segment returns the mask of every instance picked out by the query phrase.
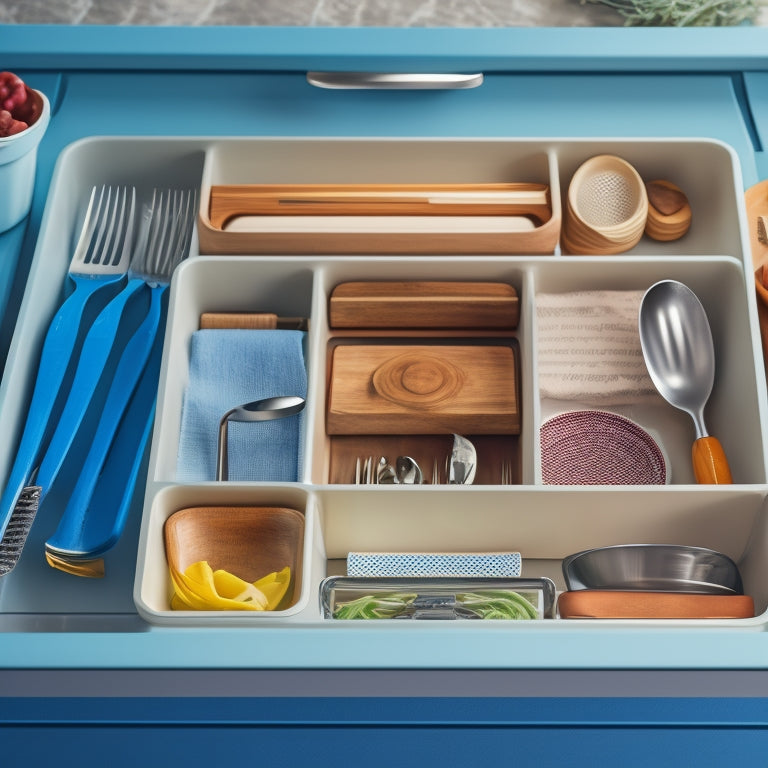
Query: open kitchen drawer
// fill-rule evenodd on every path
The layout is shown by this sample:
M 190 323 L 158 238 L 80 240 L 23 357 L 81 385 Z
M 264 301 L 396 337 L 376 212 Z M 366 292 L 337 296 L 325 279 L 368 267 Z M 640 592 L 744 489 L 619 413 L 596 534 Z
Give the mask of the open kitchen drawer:
M 575 47 L 567 30 L 488 31 L 393 30 L 348 37 L 336 30 L 66 30 L 5 28 L 3 64 L 53 95 L 54 118 L 41 148 L 35 201 L 28 224 L 2 236 L 5 345 L 15 327 L 0 393 L 0 476 L 5 477 L 13 458 L 42 338 L 63 288 L 83 196 L 93 182 L 136 183 L 143 195 L 156 185 L 200 185 L 204 202 L 207 184 L 251 182 L 250 172 L 267 162 L 278 180 L 281 165 L 293 181 L 311 178 L 315 159 L 330 177 L 344 169 L 345 136 L 356 147 L 358 179 L 401 172 L 472 178 L 467 159 L 483 156 L 485 181 L 507 176 L 490 167 L 501 154 L 537 178 L 564 189 L 579 162 L 595 152 L 612 150 L 634 161 L 644 173 L 678 177 L 698 216 L 688 237 L 666 246 L 645 239 L 629 253 L 614 257 L 564 256 L 557 247 L 543 253 L 441 253 L 225 252 L 203 254 L 199 240 L 173 282 L 154 439 L 125 532 L 108 557 L 104 579 L 80 579 L 47 567 L 42 554 L 46 526 L 55 522 L 56 501 L 41 513 L 19 566 L 0 583 L 0 649 L 4 680 L 29 695 L 13 701 L 15 722 L 105 723 L 104 696 L 122 696 L 120 722 L 213 723 L 261 722 L 281 728 L 287 723 L 466 723 L 465 742 L 397 730 L 401 743 L 460 752 L 471 762 L 479 733 L 488 749 L 502 749 L 486 723 L 587 724 L 617 722 L 741 725 L 747 717 L 725 704 L 706 711 L 692 699 L 664 708 L 670 684 L 678 696 L 761 696 L 760 674 L 729 683 L 714 670 L 765 670 L 768 542 L 766 399 L 741 190 L 757 181 L 763 151 L 751 121 L 764 115 L 741 86 L 742 72 L 764 68 L 764 49 L 749 29 L 734 37 L 672 38 L 678 56 L 666 56 L 647 37 L 586 31 Z M 367 487 L 354 485 L 351 464 L 335 475 L 325 410 L 329 353 L 339 334 L 329 325 L 329 297 L 339 283 L 400 280 L 496 281 L 515 288 L 520 298 L 520 323 L 504 342 L 517 352 L 521 429 L 514 439 L 516 483 L 495 482 L 496 473 L 473 486 Z M 664 404 L 618 409 L 661 437 L 672 471 L 669 485 L 656 487 L 558 487 L 543 484 L 537 430 L 562 404 L 540 396 L 536 297 L 576 290 L 640 290 L 666 276 L 686 282 L 698 293 L 710 317 L 718 357 L 716 387 L 706 413 L 710 428 L 724 443 L 737 484 L 729 487 L 694 486 L 688 462 L 690 423 Z M 339 622 L 321 618 L 318 589 L 324 576 L 343 572 L 349 551 L 521 551 L 524 576 L 549 576 L 562 591 L 561 559 L 578 549 L 628 542 L 683 543 L 714 548 L 736 560 L 757 612 L 752 619 L 675 621 Z M 267 311 L 310 318 L 305 345 L 309 389 L 296 482 L 185 482 L 177 476 L 176 454 L 190 338 L 203 311 Z M 170 611 L 161 529 L 166 517 L 185 506 L 220 505 L 285 505 L 305 517 L 301 581 L 293 608 L 279 616 L 205 616 Z M 306 70 L 352 69 L 485 71 L 483 86 L 463 91 L 344 91 L 315 89 L 307 83 Z M 285 755 L 286 739 L 271 732 L 261 755 Z M 372 158 L 364 151 L 370 142 L 411 152 Z M 639 672 L 628 684 L 617 670 L 643 670 L 649 685 L 639 688 Z M 169 689 L 190 693 L 169 715 Z M 585 700 L 583 684 L 590 671 L 588 695 L 611 697 L 607 706 Z M 622 701 L 627 691 L 652 697 L 646 705 Z M 710 687 L 701 682 L 700 669 L 712 672 Z M 136 120 L 137 103 L 152 120 Z M 97 739 L 121 738 L 110 728 Z M 210 114 L 227 115 L 212 127 Z M 687 669 L 697 680 L 673 675 Z
M 171 289 L 155 431 L 143 504 L 115 549 L 107 554 L 104 580 L 82 579 L 47 568 L 41 551 L 78 472 L 73 458 L 43 504 L 18 566 L 3 579 L 0 600 L 9 641 L 32 625 L 57 630 L 101 625 L 108 636 L 124 627 L 153 643 L 172 627 L 215 629 L 210 641 L 230 643 L 232 633 L 292 633 L 334 646 L 334 655 L 363 631 L 392 665 L 400 664 L 392 640 L 422 633 L 470 633 L 480 644 L 527 647 L 532 633 L 557 644 L 559 634 L 589 638 L 611 632 L 659 631 L 669 642 L 725 630 L 731 638 L 762 630 L 768 602 L 764 581 L 767 515 L 766 398 L 736 153 L 720 142 L 690 139 L 526 139 L 234 139 L 166 137 L 87 138 L 66 149 L 57 165 L 6 381 L 3 415 L 6 434 L 19 434 L 40 341 L 60 297 L 78 220 L 77 206 L 94 183 L 130 183 L 145 197 L 155 184 L 201 187 L 199 224 L 205 227 L 212 183 L 243 183 L 254 176 L 267 181 L 432 180 L 491 181 L 521 178 L 550 185 L 554 221 L 559 220 L 560 200 L 576 167 L 594 154 L 615 153 L 631 161 L 647 179 L 664 171 L 688 191 L 696 217 L 688 235 L 670 244 L 643 239 L 631 251 L 613 256 L 565 256 L 557 244 L 532 253 L 483 253 L 482 237 L 476 253 L 443 255 L 439 252 L 332 255 L 319 235 L 317 253 L 204 254 L 196 239 L 189 259 L 176 270 Z M 519 299 L 519 323 L 493 342 L 515 349 L 519 423 L 499 449 L 515 457 L 515 474 L 503 480 L 500 455 L 481 456 L 475 485 L 355 486 L 352 456 L 339 450 L 328 423 L 329 371 L 336 344 L 362 344 L 366 339 L 333 327 L 330 305 L 335 288 L 348 282 L 434 281 L 439 266 L 439 281 L 512 285 Z M 670 469 L 667 486 L 556 486 L 543 483 L 538 431 L 552 412 L 590 406 L 588 399 L 563 403 L 543 395 L 539 379 L 537 305 L 544 297 L 576 291 L 640 291 L 667 277 L 683 281 L 697 293 L 708 312 L 718 361 L 715 386 L 707 408 L 707 423 L 724 444 L 736 485 L 729 487 L 695 486 L 690 463 L 691 424 L 659 398 L 644 398 L 613 407 L 657 435 Z M 321 618 L 320 581 L 343 571 L 348 551 L 455 552 L 520 551 L 525 577 L 547 577 L 562 591 L 561 559 L 577 550 L 620 543 L 686 544 L 719 550 L 739 563 L 757 614 L 750 619 L 608 622 L 543 620 L 470 630 L 436 622 L 432 627 L 360 627 Z M 217 482 L 213 476 L 189 477 L 178 459 L 183 406 L 190 375 L 190 341 L 203 313 L 264 312 L 309 319 L 303 347 L 307 394 L 295 482 Z M 304 516 L 304 533 L 290 609 L 247 614 L 170 610 L 171 588 L 162 530 L 167 517 L 186 506 L 287 506 Z M 213 248 L 221 251 L 230 233 L 221 230 Z M 3 446 L 6 464 L 12 460 L 14 440 Z M 365 445 L 372 454 L 380 450 L 374 433 Z M 713 172 L 722 180 L 715 191 L 706 182 Z M 461 342 L 477 349 L 483 337 Z M 470 220 L 468 232 L 487 225 Z M 314 175 L 310 159 L 323 158 Z M 430 229 L 419 235 L 428 244 Z

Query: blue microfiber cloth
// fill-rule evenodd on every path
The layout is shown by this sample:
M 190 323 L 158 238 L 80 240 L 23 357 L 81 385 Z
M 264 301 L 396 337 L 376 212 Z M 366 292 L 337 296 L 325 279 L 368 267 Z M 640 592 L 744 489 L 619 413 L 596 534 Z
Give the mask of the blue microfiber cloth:
M 189 380 L 184 398 L 177 465 L 177 482 L 195 482 L 215 480 L 219 422 L 225 413 L 232 408 L 263 398 L 286 396 L 307 397 L 307 377 L 304 355 L 305 332 L 292 330 L 203 329 L 194 333 L 191 340 Z M 228 426 L 229 481 L 297 481 L 301 475 L 304 412 L 272 421 L 250 423 L 230 422 Z

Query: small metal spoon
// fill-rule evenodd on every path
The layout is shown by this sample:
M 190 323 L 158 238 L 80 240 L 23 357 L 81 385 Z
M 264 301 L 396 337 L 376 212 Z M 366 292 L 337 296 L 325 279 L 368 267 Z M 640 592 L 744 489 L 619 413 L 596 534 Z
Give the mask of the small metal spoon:
M 379 466 L 377 474 L 377 483 L 382 484 L 395 484 L 397 481 L 395 469 L 389 463 L 386 457 L 380 457 Z
M 278 419 L 297 414 L 304 408 L 306 402 L 304 398 L 293 396 L 283 396 L 259 400 L 244 404 L 234 408 L 225 413 L 219 422 L 217 467 L 216 480 L 223 481 L 228 481 L 228 421 L 247 422 L 257 422 Z
M 698 483 L 728 484 L 733 481 L 723 448 L 717 438 L 708 435 L 704 421 L 704 409 L 713 388 L 715 371 L 714 346 L 708 319 L 699 299 L 685 284 L 672 280 L 665 280 L 652 285 L 646 292 L 641 302 L 639 313 L 639 329 L 641 345 L 649 375 L 659 393 L 673 406 L 689 414 L 694 421 L 696 436 L 692 449 L 694 473 Z
M 401 456 L 396 459 L 395 471 L 398 484 L 423 484 L 423 473 L 417 462 L 412 458 L 408 456 Z

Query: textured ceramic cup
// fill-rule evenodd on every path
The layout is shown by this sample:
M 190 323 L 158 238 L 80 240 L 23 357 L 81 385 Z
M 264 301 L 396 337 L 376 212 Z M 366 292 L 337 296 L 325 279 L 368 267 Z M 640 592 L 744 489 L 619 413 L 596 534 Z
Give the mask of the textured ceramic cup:
M 44 135 L 50 119 L 50 103 L 43 93 L 30 89 L 30 95 L 39 102 L 40 114 L 36 121 L 25 130 L 13 135 L 0 138 L 0 233 L 10 229 L 23 220 L 29 212 L 34 188 L 38 146 Z
M 591 254 L 606 255 L 624 252 L 638 243 L 644 233 L 648 212 L 648 199 L 644 182 L 634 167 L 621 158 L 611 155 L 600 155 L 591 158 L 581 165 L 574 174 L 569 186 L 565 210 L 562 238 L 565 250 L 574 254 Z

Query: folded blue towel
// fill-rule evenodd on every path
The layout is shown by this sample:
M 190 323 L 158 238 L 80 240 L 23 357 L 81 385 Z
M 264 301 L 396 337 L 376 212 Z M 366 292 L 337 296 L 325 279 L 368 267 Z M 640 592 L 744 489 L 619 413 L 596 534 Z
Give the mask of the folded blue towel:
M 304 355 L 305 332 L 290 330 L 203 329 L 194 333 L 191 340 L 189 378 L 183 405 L 177 467 L 177 482 L 194 482 L 215 480 L 219 422 L 225 413 L 232 408 L 263 398 L 282 396 L 306 397 L 307 377 Z M 301 475 L 304 411 L 296 415 L 269 421 L 248 423 L 230 422 L 228 428 L 229 481 L 297 481 Z

